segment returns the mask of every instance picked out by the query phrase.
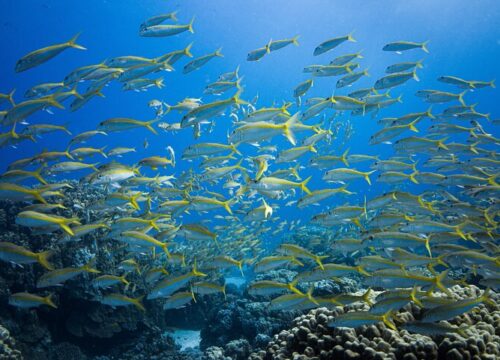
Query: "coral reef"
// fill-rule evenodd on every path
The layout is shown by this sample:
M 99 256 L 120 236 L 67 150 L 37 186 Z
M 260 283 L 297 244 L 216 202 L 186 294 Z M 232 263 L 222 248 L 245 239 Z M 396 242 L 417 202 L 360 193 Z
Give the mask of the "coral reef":
M 20 351 L 16 349 L 16 345 L 15 340 L 11 337 L 10 333 L 7 329 L 0 325 L 0 360 L 18 360 L 24 359 Z
M 500 305 L 493 308 L 481 304 L 474 310 L 450 320 L 448 324 L 464 327 L 467 337 L 452 333 L 432 337 L 424 335 L 410 333 L 405 330 L 393 331 L 381 323 L 369 326 L 362 326 L 356 329 L 340 328 L 331 328 L 326 325 L 338 315 L 352 309 L 361 310 L 367 307 L 362 304 L 331 309 L 323 308 L 315 309 L 295 319 L 291 329 L 282 331 L 274 337 L 265 350 L 252 353 L 250 359 L 327 359 L 401 359 L 406 360 L 429 359 L 498 359 L 500 355 Z M 476 286 L 462 287 L 456 285 L 450 289 L 458 299 L 477 297 L 482 293 Z M 418 320 L 422 310 L 410 303 L 397 315 L 400 320 L 409 321 Z M 493 299 L 498 303 L 500 296 L 492 293 Z
M 228 296 L 228 301 L 219 307 L 214 307 L 211 313 L 207 314 L 207 319 L 205 327 L 201 331 L 201 348 L 205 348 L 209 346 L 216 346 L 223 347 L 232 340 L 246 339 L 253 346 L 260 346 L 264 344 L 263 337 L 270 336 L 289 326 L 294 318 L 302 312 L 298 311 L 271 311 L 268 307 L 268 302 L 255 302 L 246 298 L 240 299 L 232 296 Z

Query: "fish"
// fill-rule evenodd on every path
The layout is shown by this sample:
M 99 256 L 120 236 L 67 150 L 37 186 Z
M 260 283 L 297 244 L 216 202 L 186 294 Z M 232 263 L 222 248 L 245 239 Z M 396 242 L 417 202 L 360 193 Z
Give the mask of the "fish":
M 263 258 L 257 262 L 254 266 L 254 270 L 256 273 L 265 272 L 281 267 L 288 264 L 292 265 L 305 266 L 298 260 L 297 260 L 295 256 L 269 256 Z
M 184 25 L 165 25 L 159 24 L 142 27 L 139 32 L 139 35 L 143 37 L 166 37 L 176 35 L 188 31 L 194 34 L 193 25 L 195 18 L 193 17 L 189 23 Z
M 168 13 L 154 16 L 149 18 L 143 22 L 140 26 L 141 29 L 144 28 L 151 26 L 160 24 L 166 21 L 170 20 L 174 21 L 174 22 L 178 20 L 176 14 L 177 16 L 177 11 L 176 11 Z
M 67 233 L 72 236 L 75 234 L 69 226 L 71 224 L 75 224 L 80 225 L 78 217 L 66 218 L 60 216 L 54 215 L 50 215 L 34 211 L 25 211 L 18 213 L 16 219 L 16 224 L 29 227 L 44 227 L 52 224 L 58 226 Z
M 192 285 L 193 292 L 199 295 L 209 295 L 219 293 L 223 293 L 225 299 L 226 297 L 226 284 L 222 285 L 216 284 L 217 283 L 205 282 L 197 282 Z
M 21 265 L 24 264 L 38 263 L 46 269 L 49 270 L 53 270 L 54 266 L 48 260 L 53 253 L 53 251 L 49 250 L 37 253 L 31 251 L 21 246 L 8 242 L 0 242 L 0 259 L 6 262 L 9 262 Z
M 414 69 L 415 68 L 423 68 L 422 64 L 423 60 L 418 60 L 420 61 L 408 62 L 403 62 L 394 64 L 387 67 L 385 71 L 388 74 L 398 73 L 403 72 Z
M 32 68 L 40 65 L 53 58 L 65 50 L 69 48 L 73 48 L 81 50 L 86 50 L 86 48 L 76 43 L 77 40 L 80 34 L 77 34 L 67 42 L 39 49 L 29 53 L 21 58 L 16 62 L 15 71 L 18 72 L 22 72 Z
M 37 288 L 44 288 L 54 286 L 61 285 L 65 282 L 74 278 L 84 273 L 94 273 L 96 274 L 100 272 L 92 267 L 93 260 L 90 262 L 80 267 L 70 267 L 52 270 L 44 274 L 38 278 L 36 285 Z
M 297 283 L 294 281 L 290 283 L 283 283 L 275 281 L 267 280 L 263 280 L 261 281 L 253 282 L 248 288 L 248 293 L 252 296 L 273 296 L 288 291 L 292 292 L 298 295 L 304 295 L 300 290 L 296 288 Z
M 455 333 L 465 338 L 468 337 L 466 332 L 464 328 L 448 325 L 444 323 L 414 321 L 405 323 L 400 326 L 403 329 L 413 333 L 416 333 L 428 336 L 440 336 L 445 335 L 451 333 Z
M 198 277 L 204 277 L 208 275 L 198 271 L 195 262 L 191 271 L 182 275 L 174 277 L 169 277 L 161 281 L 157 284 L 155 286 L 147 296 L 149 300 L 158 298 L 163 297 L 168 297 L 179 289 L 183 287 L 190 282 L 193 278 Z
M 146 310 L 142 303 L 143 296 L 136 298 L 131 298 L 122 294 L 118 293 L 112 293 L 104 296 L 98 301 L 102 304 L 108 305 L 114 308 L 116 307 L 129 306 L 134 306 L 142 312 L 145 312 Z
M 270 305 L 270 309 L 275 310 L 291 310 L 299 308 L 305 304 L 312 304 L 316 305 L 320 303 L 312 296 L 313 289 L 312 286 L 306 294 L 303 293 L 299 294 L 295 293 L 287 294 L 280 296 L 271 300 Z
M 214 52 L 197 58 L 196 58 L 192 60 L 184 66 L 183 71 L 184 75 L 200 68 L 209 61 L 213 58 L 218 57 L 223 57 L 222 53 L 221 52 L 221 47 Z
M 166 299 L 163 305 L 164 310 L 181 308 L 188 304 L 192 301 L 196 302 L 196 299 L 194 295 L 194 293 L 191 289 L 191 291 L 179 292 L 176 293 Z
M 376 171 L 362 172 L 354 169 L 346 168 L 338 168 L 336 169 L 330 170 L 325 173 L 322 179 L 328 181 L 339 182 L 346 181 L 358 178 L 363 178 L 370 186 L 371 184 L 370 175 Z
M 483 303 L 493 306 L 496 304 L 490 297 L 490 290 L 488 289 L 478 298 L 458 300 L 452 303 L 435 307 L 424 312 L 422 316 L 421 321 L 426 322 L 434 322 L 442 320 L 448 320 L 465 313 L 471 310 L 475 307 Z
M 92 282 L 93 286 L 97 288 L 108 288 L 121 283 L 126 285 L 127 287 L 130 283 L 126 280 L 125 276 L 127 275 L 120 276 L 112 275 L 102 275 L 93 279 Z
M 400 85 L 406 82 L 411 79 L 418 81 L 420 81 L 417 75 L 415 70 L 409 72 L 405 72 L 390 74 L 385 76 L 381 78 L 376 81 L 374 87 L 376 90 L 389 89 Z
M 319 266 L 321 270 L 325 270 L 322 261 L 330 256 L 327 255 L 319 256 L 312 253 L 306 249 L 294 244 L 281 244 L 278 249 L 278 253 L 279 252 L 283 254 L 293 256 L 299 258 L 303 258 L 310 259 L 316 262 Z
M 291 44 L 296 45 L 294 46 L 299 46 L 299 44 L 298 39 L 299 35 L 297 35 L 293 37 L 294 38 L 279 40 L 274 40 L 269 43 L 269 49 L 271 52 L 274 51 L 281 49 Z
M 108 151 L 107 156 L 117 156 L 119 157 L 125 154 L 132 152 L 136 152 L 136 148 L 118 147 L 116 147 Z
M 387 44 L 383 46 L 382 50 L 385 51 L 392 51 L 400 53 L 403 51 L 405 51 L 418 48 L 423 50 L 424 52 L 429 53 L 429 51 L 427 47 L 428 41 L 427 41 L 420 43 L 405 41 L 395 41 L 397 42 L 392 42 Z
M 329 327 L 337 328 L 339 327 L 356 328 L 365 325 L 369 325 L 376 324 L 382 322 L 389 328 L 393 330 L 397 329 L 395 325 L 391 320 L 392 310 L 386 313 L 381 315 L 375 315 L 365 311 L 352 311 L 336 316 L 332 322 L 331 320 L 328 324 Z
M 52 301 L 53 294 L 50 294 L 44 297 L 38 295 L 25 292 L 15 293 L 10 295 L 8 302 L 9 304 L 16 307 L 28 309 L 32 308 L 36 308 L 41 306 L 46 305 L 55 309 L 57 309 L 57 305 Z
M 487 87 L 495 88 L 495 80 L 487 81 L 464 80 L 464 79 L 455 76 L 451 76 L 445 75 L 447 76 L 441 76 L 436 79 L 439 81 L 448 84 L 454 85 L 460 88 L 465 89 L 477 89 Z
M 250 51 L 247 55 L 247 61 L 258 61 L 263 58 L 266 54 L 270 53 L 270 45 L 272 41 L 270 41 L 266 46 Z
M 346 41 L 355 42 L 357 41 L 353 38 L 352 34 L 347 34 L 349 35 L 332 38 L 325 41 L 320 44 L 314 49 L 313 54 L 315 56 L 317 56 L 327 52 L 333 49 Z
M 122 131 L 144 127 L 153 133 L 153 134 L 158 135 L 158 132 L 151 125 L 161 120 L 157 118 L 149 121 L 142 121 L 129 118 L 111 118 L 101 122 L 99 125 L 99 128 L 107 132 Z

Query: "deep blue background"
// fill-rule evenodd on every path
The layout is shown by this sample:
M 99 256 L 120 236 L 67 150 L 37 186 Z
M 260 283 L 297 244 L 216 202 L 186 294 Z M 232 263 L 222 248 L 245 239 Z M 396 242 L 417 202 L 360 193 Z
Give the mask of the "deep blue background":
M 25 91 L 37 83 L 61 81 L 73 68 L 99 62 L 107 58 L 123 55 L 154 57 L 181 48 L 192 42 L 195 57 L 211 52 L 222 46 L 224 57 L 213 60 L 200 70 L 186 75 L 182 75 L 183 58 L 176 67 L 177 71 L 163 74 L 166 87 L 160 90 L 155 88 L 143 93 L 123 92 L 117 82 L 104 89 L 106 98 L 95 98 L 78 112 L 54 109 L 54 116 L 41 111 L 28 119 L 30 123 L 70 123 L 69 128 L 74 134 L 95 128 L 99 122 L 111 117 L 130 117 L 148 121 L 155 116 L 147 104 L 152 99 L 160 99 L 172 105 L 186 97 L 201 97 L 206 84 L 215 80 L 220 73 L 233 70 L 237 65 L 241 65 L 240 74 L 245 76 L 243 98 L 248 100 L 259 94 L 258 107 L 270 106 L 273 101 L 292 100 L 293 87 L 308 77 L 301 71 L 305 65 L 328 62 L 338 55 L 363 50 L 362 68 L 369 68 L 371 77 L 362 79 L 354 87 L 370 87 L 389 64 L 424 58 L 424 69 L 419 70 L 420 83 L 411 81 L 391 92 L 394 97 L 404 92 L 403 103 L 381 111 L 378 118 L 425 110 L 428 106 L 412 95 L 418 89 L 436 88 L 451 91 L 456 89 L 437 82 L 436 78 L 441 75 L 454 75 L 476 80 L 488 80 L 499 78 L 500 50 L 500 1 L 441 0 L 383 1 L 310 1 L 286 0 L 270 1 L 252 0 L 244 1 L 224 0 L 199 1 L 124 0 L 52 1 L 2 0 L 0 91 L 5 93 L 16 87 L 16 100 L 20 102 Z M 120 160 L 132 163 L 147 155 L 164 154 L 166 145 L 172 145 L 179 156 L 185 146 L 194 141 L 190 129 L 178 133 L 155 136 L 145 130 L 130 131 L 94 139 L 87 145 L 96 147 L 135 146 L 140 151 Z M 195 15 L 195 34 L 185 33 L 170 38 L 142 38 L 138 36 L 138 27 L 146 18 L 178 9 L 179 23 L 186 23 Z M 88 51 L 70 49 L 43 65 L 19 74 L 14 73 L 15 62 L 29 51 L 68 40 L 81 30 L 79 43 L 87 47 Z M 47 135 L 35 144 L 24 142 L 18 148 L 0 148 L 1 169 L 14 160 L 32 155 L 45 149 L 64 150 L 69 139 L 61 133 Z M 369 117 L 352 118 L 355 133 L 349 144 L 352 153 L 391 154 L 387 146 L 367 146 L 368 138 L 380 127 Z M 249 51 L 264 45 L 271 39 L 287 38 L 299 34 L 300 47 L 291 46 L 271 54 L 259 62 L 246 62 L 246 56 Z M 492 113 L 492 119 L 499 116 L 498 89 L 485 89 L 466 95 L 467 103 L 479 102 L 477 111 Z M 416 49 L 401 55 L 380 51 L 384 44 L 394 40 L 429 41 L 430 55 Z M 313 48 L 328 38 L 353 32 L 357 42 L 344 44 L 335 50 L 318 57 L 312 57 Z M 334 90 L 336 78 L 318 78 L 309 96 L 330 96 Z M 215 134 L 200 140 L 224 142 L 230 119 L 219 117 Z M 174 112 L 166 116 L 165 121 L 178 122 L 181 114 Z M 324 187 L 317 172 L 310 188 Z M 180 162 L 175 173 L 190 166 L 187 162 Z M 151 146 L 145 151 L 141 145 L 146 137 Z M 205 102 L 213 101 L 215 97 L 202 97 Z M 349 88 L 337 93 L 345 94 L 353 89 Z M 379 191 L 378 185 L 374 185 L 370 191 Z M 286 141 L 279 139 L 277 143 L 285 145 Z M 171 174 L 170 168 L 162 173 Z

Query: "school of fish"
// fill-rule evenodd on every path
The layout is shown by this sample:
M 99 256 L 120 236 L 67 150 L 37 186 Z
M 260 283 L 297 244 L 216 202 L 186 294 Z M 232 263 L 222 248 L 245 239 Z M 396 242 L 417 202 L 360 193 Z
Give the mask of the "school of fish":
M 400 326 L 412 332 L 453 332 L 459 329 L 439 326 L 437 322 L 465 313 L 481 303 L 491 303 L 490 292 L 500 289 L 499 222 L 500 215 L 497 122 L 466 99 L 469 93 L 495 87 L 494 81 L 480 81 L 445 75 L 439 77 L 440 89 L 420 89 L 416 94 L 422 106 L 388 119 L 378 115 L 382 110 L 403 101 L 401 95 L 394 97 L 388 91 L 399 91 L 407 81 L 417 81 L 429 54 L 427 42 L 393 41 L 380 50 L 397 53 L 394 60 L 369 88 L 356 87 L 357 80 L 369 76 L 367 69 L 360 70 L 361 51 L 349 54 L 341 51 L 345 42 L 357 42 L 351 33 L 325 40 L 312 51 L 319 64 L 304 64 L 304 81 L 289 91 L 289 99 L 266 106 L 257 106 L 258 97 L 243 101 L 244 83 L 237 66 L 208 83 L 203 94 L 195 94 L 172 106 L 156 99 L 149 101 L 155 118 L 146 120 L 118 117 L 101 120 L 94 129 L 74 135 L 66 125 L 30 123 L 31 115 L 56 108 L 76 111 L 103 93 L 110 82 L 122 84 L 123 91 L 145 91 L 152 87 L 163 88 L 163 78 L 183 59 L 185 75 L 224 55 L 221 49 L 194 58 L 191 45 L 156 57 L 118 56 L 99 63 L 77 67 L 61 81 L 34 85 L 22 98 L 12 91 L 0 95 L 1 147 L 18 147 L 50 132 L 62 132 L 68 143 L 12 162 L 0 177 L 0 199 L 26 204 L 16 216 L 16 223 L 39 235 L 49 234 L 58 238 L 58 251 L 63 252 L 68 243 L 85 244 L 88 234 L 100 233 L 95 252 L 104 251 L 108 243 L 120 246 L 113 254 L 116 267 L 112 273 L 103 273 L 93 258 L 89 263 L 58 268 L 51 263 L 52 247 L 40 252 L 9 242 L 0 242 L 0 260 L 12 264 L 40 266 L 46 269 L 34 288 L 11 295 L 9 304 L 21 308 L 57 307 L 50 289 L 74 278 L 90 282 L 96 290 L 95 301 L 114 307 L 131 306 L 145 312 L 149 301 L 160 302 L 166 310 L 183 307 L 208 295 L 225 294 L 224 273 L 235 269 L 245 277 L 286 267 L 298 272 L 292 282 L 250 281 L 247 289 L 249 296 L 267 298 L 272 309 L 283 310 L 341 306 L 360 301 L 370 304 L 370 311 L 354 311 L 338 316 L 328 326 L 353 327 L 381 322 L 394 329 Z M 127 154 L 144 151 L 138 144 L 109 149 L 92 147 L 92 139 L 144 128 L 159 138 L 168 132 L 188 137 L 192 129 L 195 141 L 175 147 L 167 146 L 163 154 L 147 154 L 136 164 L 126 163 Z M 149 18 L 139 26 L 139 37 L 191 36 L 196 26 L 195 17 L 180 22 L 175 12 Z M 86 170 L 79 183 L 104 190 L 107 196 L 85 208 L 63 206 L 65 189 L 73 187 L 64 174 Z M 27 71 L 52 60 L 63 51 L 86 50 L 79 42 L 79 34 L 68 41 L 31 52 L 17 61 L 15 72 Z M 357 153 L 350 145 L 353 123 L 377 122 L 379 130 L 370 137 L 370 144 L 386 144 L 393 154 L 383 159 L 375 154 Z M 355 277 L 368 289 L 364 295 L 343 294 L 314 296 L 314 282 L 327 279 L 341 281 L 345 277 Z M 448 289 L 455 284 L 466 285 L 470 275 L 480 278 L 479 283 L 488 290 L 480 297 L 456 302 Z M 289 45 L 299 46 L 299 35 L 288 39 L 274 40 L 248 53 L 247 61 L 260 61 Z M 426 311 L 419 322 L 400 324 L 396 312 L 411 301 Z M 314 205 L 317 210 L 312 218 L 291 221 L 280 217 L 281 210 L 295 208 L 297 212 Z M 322 97 L 306 97 L 315 81 L 331 81 L 336 93 Z M 221 143 L 208 140 L 215 126 L 227 130 L 227 141 Z M 375 182 L 385 184 L 385 192 L 373 194 L 364 191 Z M 190 171 L 176 173 L 178 159 L 191 163 Z M 422 52 L 422 61 L 404 61 L 407 52 Z M 282 239 L 271 250 L 263 239 Z M 164 121 L 168 113 L 180 119 L 176 123 Z M 372 302 L 371 289 L 384 290 Z M 301 173 L 306 169 L 314 174 L 304 178 Z

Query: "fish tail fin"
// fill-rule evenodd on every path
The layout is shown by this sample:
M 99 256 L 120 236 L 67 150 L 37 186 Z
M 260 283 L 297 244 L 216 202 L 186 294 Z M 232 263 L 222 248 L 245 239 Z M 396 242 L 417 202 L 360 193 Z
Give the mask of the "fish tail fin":
M 321 269 L 322 270 L 324 270 L 324 266 L 322 262 L 322 260 L 328 258 L 329 256 L 327 255 L 323 255 L 325 256 L 315 256 L 314 259 Z
M 127 287 L 131 284 L 130 283 L 126 278 L 126 273 L 124 276 L 123 274 L 120 278 L 120 281 L 126 285 Z
M 150 226 L 154 228 L 155 230 L 160 231 L 160 229 L 157 224 L 156 221 L 160 218 L 158 217 L 149 221 Z
M 458 101 L 464 106 L 466 106 L 465 102 L 463 96 L 464 98 L 464 96 L 467 92 L 469 90 L 466 90 L 464 91 L 458 95 Z
M 429 257 L 433 258 L 432 257 L 432 254 L 430 244 L 430 237 L 427 237 L 425 240 L 425 245 L 427 252 L 428 250 Z
M 81 33 L 77 33 L 74 37 L 67 42 L 67 45 L 70 47 L 82 50 L 86 50 L 88 49 L 76 43 L 77 40 Z
M 342 163 L 344 163 L 344 165 L 349 166 L 349 163 L 347 159 L 347 156 L 350 150 L 350 148 L 349 148 L 342 154 L 341 159 Z
M 9 93 L 7 98 L 9 102 L 10 102 L 12 106 L 15 106 L 15 102 L 13 96 L 16 90 L 17 89 L 14 89 Z M 492 87 L 494 87 L 493 85 Z
M 411 174 L 409 176 L 410 181 L 416 184 L 419 184 L 419 181 L 414 177 L 417 175 L 419 175 L 419 171 L 417 170 L 416 170 Z
M 232 98 L 232 100 L 235 104 L 240 105 L 246 105 L 250 104 L 248 102 L 241 99 L 240 97 L 241 91 L 242 93 L 242 88 L 239 87 L 237 92 Z
M 423 64 L 421 63 L 423 63 L 423 59 L 421 59 L 416 62 L 416 67 L 419 68 L 423 68 Z
M 103 146 L 103 147 L 99 149 L 99 153 L 107 159 L 108 157 L 104 151 L 109 146 L 107 145 Z
M 457 226 L 455 227 L 455 231 L 454 233 L 461 237 L 463 240 L 467 240 L 467 238 L 466 234 L 464 234 L 461 228 L 461 226 Z
M 300 35 L 297 35 L 292 38 L 292 42 L 295 46 L 299 46 L 299 44 L 298 39 Z
M 137 210 L 140 210 L 140 207 L 137 201 L 137 200 L 142 194 L 143 193 L 139 193 L 134 195 L 130 198 L 130 201 L 129 201 L 133 208 Z
M 30 190 L 29 192 L 35 199 L 44 204 L 47 204 L 47 201 L 43 198 L 41 194 L 41 190 L 37 189 L 32 189 L 34 190 Z
M 391 319 L 393 314 L 393 310 L 389 310 L 389 311 L 382 315 L 381 318 L 382 322 L 388 327 L 393 330 L 397 331 L 397 329 L 395 325 Z
M 230 147 L 232 151 L 233 152 L 239 155 L 242 155 L 240 151 L 236 148 L 241 144 L 239 143 L 235 143 L 237 144 L 230 144 Z
M 170 17 L 171 20 L 174 21 L 178 21 L 178 19 L 176 15 L 177 15 L 178 11 L 173 11 L 175 12 L 171 12 Z
M 495 301 L 491 299 L 490 288 L 487 288 L 484 292 L 482 296 L 481 297 L 481 301 L 491 306 L 496 306 L 496 302 Z
M 145 312 L 146 310 L 142 302 L 144 297 L 144 295 L 142 295 L 138 297 L 133 299 L 132 300 L 133 305 L 137 307 L 141 312 Z
M 190 44 L 186 46 L 186 47 L 183 51 L 184 55 L 189 57 L 192 58 L 193 56 L 193 55 L 190 50 L 191 50 L 193 43 L 192 41 Z
M 354 30 L 352 32 L 347 35 L 347 40 L 351 42 L 357 42 L 353 36 Z
M 228 200 L 224 202 L 222 202 L 224 209 L 231 215 L 233 214 L 231 209 L 230 206 L 230 205 L 232 201 L 232 199 Z
M 298 121 L 298 113 L 296 113 L 287 120 L 284 125 L 284 134 L 287 138 L 290 143 L 295 146 L 296 145 L 296 141 L 295 136 L 292 130 L 291 129 Z
M 444 143 L 444 141 L 448 140 L 448 137 L 442 139 L 437 141 L 437 144 L 438 148 L 445 150 L 449 150 L 449 149 Z
M 59 103 L 55 97 L 55 94 L 53 94 L 47 97 L 47 102 L 52 106 L 56 107 L 60 109 L 64 109 L 64 106 L 60 103 Z
M 294 256 L 293 259 L 290 261 L 297 265 L 302 266 L 303 266 L 305 265 L 296 258 Z M 298 279 L 297 280 L 298 282 Z
M 154 134 L 157 135 L 158 135 L 158 133 L 151 125 L 159 121 L 160 119 L 161 118 L 156 118 L 152 120 L 146 122 L 144 126 L 150 131 Z
M 214 52 L 214 56 L 219 57 L 224 57 L 224 55 L 220 52 L 222 51 L 222 47 L 219 48 Z
M 426 112 L 425 115 L 431 119 L 435 119 L 435 117 L 432 113 L 432 105 L 430 106 L 429 107 Z
M 449 296 L 451 296 L 451 292 L 444 286 L 443 282 L 446 277 L 448 273 L 448 270 L 446 270 L 442 272 L 434 278 L 435 287 L 436 287 L 445 293 Z
M 48 250 L 43 252 L 37 253 L 37 260 L 42 266 L 48 270 L 52 270 L 55 268 L 54 267 L 47 259 L 53 255 L 53 251 L 52 250 Z
M 312 294 L 314 290 L 314 285 L 312 285 L 309 289 L 306 294 L 307 299 L 317 305 L 319 305 L 319 303 L 312 295 Z
M 308 178 L 303 181 L 304 182 L 299 183 L 299 187 L 300 187 L 302 191 L 306 192 L 307 194 L 311 194 L 311 191 L 306 187 L 307 183 L 311 180 L 312 176 L 309 176 Z
M 287 285 L 288 289 L 294 293 L 300 295 L 305 295 L 296 287 L 299 281 L 299 278 L 295 278 L 288 284 Z
M 227 299 L 226 292 L 226 285 L 225 283 L 222 287 L 221 292 L 223 293 L 224 297 L 224 299 Z
M 420 81 L 419 77 L 417 75 L 416 70 L 413 70 L 412 75 L 413 79 L 418 82 Z
M 423 42 L 421 47 L 424 52 L 429 53 L 429 51 L 427 46 L 429 42 L 429 40 L 424 42 Z
M 418 290 L 417 286 L 414 286 L 410 294 L 410 299 L 417 305 L 423 308 L 424 306 L 421 302 L 417 297 L 417 290 Z
M 371 274 L 367 272 L 364 268 L 364 267 L 359 265 L 359 266 L 356 267 L 357 272 L 362 275 L 367 276 L 371 276 Z
M 79 99 L 83 99 L 84 98 L 77 90 L 77 85 L 75 85 L 70 91 L 65 94 L 69 94 L 74 96 Z
M 371 171 L 369 172 L 364 174 L 363 176 L 366 181 L 369 185 L 371 185 L 371 181 L 369 176 L 374 172 L 376 171 Z
M 417 132 L 418 134 L 419 130 L 415 127 L 415 125 L 419 120 L 419 118 L 417 118 L 417 119 L 413 121 L 408 125 L 410 130 L 414 132 Z
M 267 43 L 265 47 L 266 49 L 266 53 L 269 54 L 271 52 L 270 47 L 272 43 L 272 39 L 270 39 L 268 43 Z
M 72 230 L 68 225 L 66 222 L 59 222 L 59 226 L 67 233 L 71 236 L 74 236 L 74 232 Z
M 373 291 L 371 288 L 368 288 L 364 294 L 362 295 L 362 299 L 366 304 L 370 306 L 374 304 L 373 303 L 370 299 L 370 296 Z
M 495 79 L 492 80 L 488 83 L 490 87 L 495 88 L 496 88 L 495 81 Z
M 365 230 L 363 226 L 360 221 L 360 218 L 358 217 L 354 217 L 356 218 L 352 218 L 351 221 L 363 231 Z
M 47 184 L 47 181 L 42 177 L 41 173 L 45 166 L 45 164 L 42 164 L 42 166 L 33 172 L 33 177 L 34 177 L 41 183 L 45 185 Z
M 93 266 L 95 262 L 95 258 L 92 258 L 87 264 L 83 265 L 81 269 L 86 272 L 91 273 L 100 273 L 100 271 L 96 269 L 93 268 Z
M 242 276 L 243 277 L 244 277 L 243 266 L 243 260 L 239 260 L 241 261 L 237 261 L 237 266 L 240 271 L 240 272 Z
M 436 259 L 436 263 L 443 266 L 448 268 L 450 266 L 443 260 L 446 256 L 446 254 L 443 254 L 441 255 L 436 258 L 434 259 Z
M 317 151 L 313 144 L 311 144 L 308 148 L 308 150 L 314 153 L 317 153 Z
M 156 79 L 155 78 L 154 83 L 156 87 L 161 89 L 162 88 L 166 85 L 164 85 L 164 80 L 161 76 L 161 78 Z
M 193 264 L 192 273 L 195 276 L 200 276 L 204 277 L 208 275 L 204 273 L 198 271 L 197 267 L 197 263 L 196 258 Z
M 188 25 L 188 31 L 192 33 L 194 33 L 193 25 L 195 18 L 195 16 L 193 16 L 193 17 Z
M 43 298 L 43 303 L 53 308 L 57 309 L 57 307 L 53 301 L 53 297 L 54 295 L 55 294 L 51 293 L 50 294 Z

